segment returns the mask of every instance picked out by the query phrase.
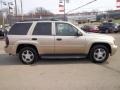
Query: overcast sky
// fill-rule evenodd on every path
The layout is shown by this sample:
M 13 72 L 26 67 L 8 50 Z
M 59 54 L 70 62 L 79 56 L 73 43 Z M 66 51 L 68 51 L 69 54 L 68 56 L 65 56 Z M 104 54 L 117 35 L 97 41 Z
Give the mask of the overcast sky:
M 23 9 L 24 13 L 26 13 L 30 11 L 35 9 L 37 7 L 44 7 L 44 8 L 49 10 L 54 13 L 59 13 L 59 6 L 58 8 L 59 4 L 59 0 L 22 0 L 23 2 Z M 91 11 L 92 10 L 107 10 L 116 9 L 116 0 L 97 0 L 97 1 L 89 5 L 79 9 L 73 12 Z M 88 2 L 93 1 L 91 0 L 70 0 L 70 2 L 66 4 L 66 11 L 68 11 L 72 9 L 76 8 L 87 3 Z M 18 5 L 20 4 L 20 0 L 17 0 Z M 6 1 L 10 1 L 11 0 L 6 0 Z M 15 0 L 12 0 L 13 1 Z

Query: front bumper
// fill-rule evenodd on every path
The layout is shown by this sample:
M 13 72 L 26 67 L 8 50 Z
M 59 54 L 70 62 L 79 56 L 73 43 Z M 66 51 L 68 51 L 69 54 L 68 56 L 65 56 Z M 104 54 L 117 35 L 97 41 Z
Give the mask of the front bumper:
M 111 56 L 115 54 L 117 50 L 118 46 L 116 45 L 111 45 Z

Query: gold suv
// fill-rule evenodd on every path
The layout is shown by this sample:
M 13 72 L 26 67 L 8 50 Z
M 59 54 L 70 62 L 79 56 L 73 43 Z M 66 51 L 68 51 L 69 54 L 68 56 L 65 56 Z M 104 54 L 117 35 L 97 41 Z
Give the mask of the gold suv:
M 99 34 L 87 33 L 82 30 L 74 25 L 68 22 L 60 21 L 31 21 L 27 22 L 19 22 L 13 25 L 10 30 L 6 38 L 6 44 L 5 51 L 11 55 L 14 55 L 19 54 L 19 57 L 21 61 L 25 64 L 31 64 L 38 60 L 39 58 L 39 56 L 48 55 L 59 55 L 63 56 L 71 55 L 69 56 L 78 55 L 83 57 L 87 57 L 92 61 L 97 63 L 101 63 L 107 60 L 109 56 L 115 54 L 116 50 L 117 50 L 117 46 L 115 43 L 115 39 L 111 36 L 103 35 Z

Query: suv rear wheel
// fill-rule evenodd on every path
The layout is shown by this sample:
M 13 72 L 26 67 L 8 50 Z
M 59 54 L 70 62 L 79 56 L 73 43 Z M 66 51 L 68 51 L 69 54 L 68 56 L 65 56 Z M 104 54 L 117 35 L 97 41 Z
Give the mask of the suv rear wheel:
M 89 56 L 92 61 L 96 63 L 102 63 L 106 61 L 108 59 L 109 55 L 109 51 L 107 47 L 103 45 L 96 45 L 92 47 L 89 54 L 91 56 Z
M 21 49 L 19 53 L 19 57 L 23 64 L 32 64 L 36 61 L 37 61 L 39 56 L 38 55 L 37 51 L 33 48 L 29 47 L 24 47 L 26 48 Z

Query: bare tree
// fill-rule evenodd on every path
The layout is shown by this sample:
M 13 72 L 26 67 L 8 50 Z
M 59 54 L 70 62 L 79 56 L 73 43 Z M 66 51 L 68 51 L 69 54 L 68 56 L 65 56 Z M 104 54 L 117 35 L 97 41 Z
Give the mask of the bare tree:
M 28 13 L 30 14 L 27 15 L 32 16 L 36 18 L 45 17 L 49 16 L 53 16 L 54 14 L 48 10 L 44 9 L 46 8 L 39 7 L 34 10 Z

